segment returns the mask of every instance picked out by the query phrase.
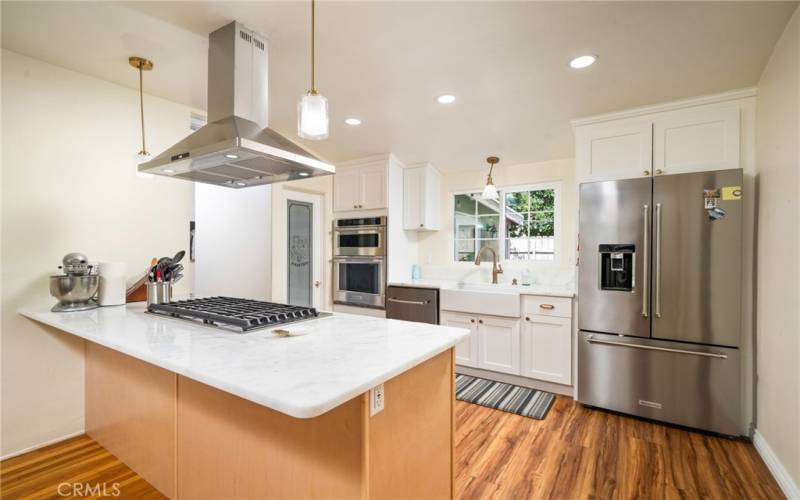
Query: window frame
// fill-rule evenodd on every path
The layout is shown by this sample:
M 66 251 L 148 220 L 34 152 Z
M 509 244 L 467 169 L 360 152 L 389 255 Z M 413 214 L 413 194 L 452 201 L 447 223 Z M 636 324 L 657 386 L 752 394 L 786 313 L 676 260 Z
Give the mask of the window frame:
M 500 222 L 498 230 L 498 246 L 499 252 L 498 261 L 503 263 L 522 264 L 529 263 L 537 265 L 559 265 L 563 257 L 561 234 L 561 191 L 562 183 L 557 181 L 537 183 L 501 186 L 497 186 L 500 197 Z M 554 232 L 554 255 L 552 260 L 531 260 L 505 259 L 506 241 L 506 220 L 505 216 L 506 204 L 505 195 L 510 192 L 518 192 L 542 190 L 552 189 L 554 193 L 554 208 L 553 212 Z M 449 251 L 451 264 L 464 265 L 475 265 L 471 262 L 456 261 L 455 214 L 455 196 L 469 194 L 480 194 L 483 187 L 476 189 L 468 189 L 451 191 L 449 195 L 450 208 L 449 213 Z

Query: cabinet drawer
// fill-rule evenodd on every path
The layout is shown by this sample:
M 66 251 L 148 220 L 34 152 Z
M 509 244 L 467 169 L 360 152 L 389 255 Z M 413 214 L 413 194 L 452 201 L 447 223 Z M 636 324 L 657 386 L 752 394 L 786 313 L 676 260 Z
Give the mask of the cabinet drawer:
M 388 286 L 386 293 L 386 304 L 387 318 L 435 324 L 439 324 L 439 315 L 438 290 L 432 289 L 392 286 Z
M 561 297 L 539 296 L 523 296 L 523 315 L 527 316 L 534 315 L 554 316 L 568 318 L 572 317 L 572 300 L 569 298 Z

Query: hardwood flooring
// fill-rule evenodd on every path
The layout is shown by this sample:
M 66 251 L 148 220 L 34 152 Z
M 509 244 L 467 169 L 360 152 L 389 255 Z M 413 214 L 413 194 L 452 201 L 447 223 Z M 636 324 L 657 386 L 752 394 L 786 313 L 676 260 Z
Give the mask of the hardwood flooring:
M 540 421 L 461 402 L 456 405 L 456 497 L 467 499 L 513 499 L 536 498 L 576 499 L 661 499 L 684 498 L 730 499 L 785 498 L 751 444 L 743 440 L 731 440 L 583 407 L 569 398 L 558 396 L 546 419 Z M 105 494 L 110 497 L 114 483 L 118 483 L 121 494 L 117 498 L 159 499 L 164 498 L 146 482 L 87 436 L 79 436 L 0 463 L 0 493 L 3 498 L 69 498 L 58 496 L 57 489 L 61 483 L 62 492 L 73 493 L 72 489 L 62 484 L 106 485 Z M 87 493 L 84 488 L 82 498 L 102 498 L 103 490 Z

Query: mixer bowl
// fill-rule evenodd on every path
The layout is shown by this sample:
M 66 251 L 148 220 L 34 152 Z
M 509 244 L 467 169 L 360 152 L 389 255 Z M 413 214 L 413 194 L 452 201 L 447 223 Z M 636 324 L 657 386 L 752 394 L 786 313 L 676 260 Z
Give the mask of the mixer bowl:
M 81 310 L 96 307 L 96 304 L 90 300 L 96 295 L 99 285 L 99 275 L 85 275 L 81 276 L 71 275 L 50 276 L 50 294 L 60 301 L 53 310 L 56 311 Z

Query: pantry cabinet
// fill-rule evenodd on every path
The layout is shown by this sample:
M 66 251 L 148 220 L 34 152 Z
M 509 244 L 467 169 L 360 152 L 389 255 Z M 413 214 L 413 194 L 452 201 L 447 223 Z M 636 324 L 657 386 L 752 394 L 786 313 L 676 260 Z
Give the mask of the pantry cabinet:
M 586 182 L 741 168 L 745 167 L 741 151 L 751 149 L 752 131 L 743 129 L 745 121 L 751 129 L 756 90 L 746 89 L 731 93 L 693 99 L 583 119 L 573 121 L 576 144 L 576 177 L 579 183 Z
M 379 161 L 362 165 L 354 165 L 338 166 L 334 179 L 334 186 L 333 207 L 334 211 L 351 211 L 381 209 L 387 208 L 387 161 Z
M 440 173 L 431 165 L 426 163 L 408 166 L 404 169 L 403 204 L 403 222 L 405 230 L 425 231 L 438 230 L 440 226 L 440 188 L 441 184 Z

